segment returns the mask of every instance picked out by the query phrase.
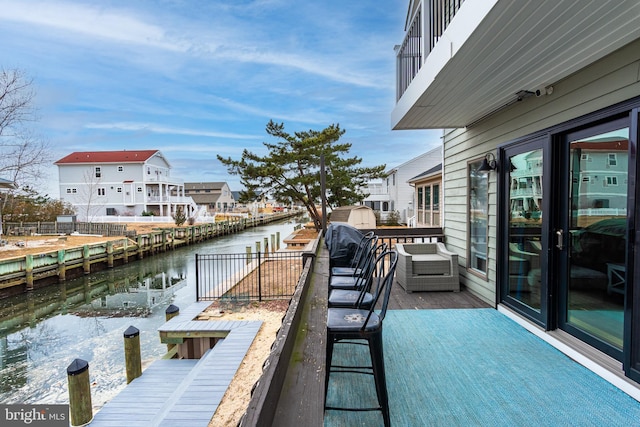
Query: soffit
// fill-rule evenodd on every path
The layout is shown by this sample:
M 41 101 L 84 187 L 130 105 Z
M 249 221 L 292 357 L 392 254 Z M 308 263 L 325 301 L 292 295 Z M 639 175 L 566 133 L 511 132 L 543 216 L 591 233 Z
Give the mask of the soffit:
M 457 128 L 467 126 L 494 111 L 514 101 L 518 92 L 523 90 L 532 91 L 553 84 L 613 52 L 640 37 L 640 2 L 634 0 L 618 1 L 550 0 L 525 2 L 508 0 L 499 0 L 465 42 L 427 84 L 420 82 L 420 73 L 426 73 L 430 65 L 429 57 L 403 97 L 408 93 L 417 99 L 412 104 L 404 106 L 401 98 L 392 116 L 393 129 Z M 446 33 L 439 43 L 448 43 Z

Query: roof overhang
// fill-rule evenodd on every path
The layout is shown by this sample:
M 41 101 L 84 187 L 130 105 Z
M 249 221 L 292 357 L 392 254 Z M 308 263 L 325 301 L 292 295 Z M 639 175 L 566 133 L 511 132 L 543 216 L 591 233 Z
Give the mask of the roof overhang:
M 526 2 L 507 0 L 465 1 L 391 113 L 392 129 L 429 129 L 466 127 L 517 101 L 524 96 L 546 95 L 550 86 L 640 37 L 640 2 L 633 0 L 586 2 L 579 0 L 543 0 Z
M 0 179 L 0 189 L 15 189 L 17 188 L 16 184 L 12 181 L 1 178 Z

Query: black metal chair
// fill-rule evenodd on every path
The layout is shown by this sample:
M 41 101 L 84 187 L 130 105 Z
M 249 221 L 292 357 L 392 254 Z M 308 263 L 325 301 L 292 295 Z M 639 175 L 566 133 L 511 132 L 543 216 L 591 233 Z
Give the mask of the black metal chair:
M 333 276 L 329 277 L 328 286 L 329 293 L 335 289 L 359 290 L 370 287 L 376 263 L 376 257 L 387 250 L 387 244 L 383 242 L 384 243 L 377 244 L 367 252 L 362 265 L 358 270 L 359 274 L 348 276 Z
M 363 265 L 366 261 L 366 257 L 371 249 L 375 247 L 378 239 L 375 235 L 373 231 L 371 231 L 362 236 L 350 265 L 346 267 L 332 267 L 330 271 L 330 277 L 335 276 L 355 276 L 360 275 Z
M 384 249 L 376 258 L 372 277 L 366 281 L 366 284 L 358 289 L 346 289 L 336 288 L 331 290 L 328 299 L 328 307 L 356 308 L 369 309 L 381 290 L 383 281 L 386 273 L 388 257 L 387 253 Z
M 380 290 L 377 294 L 370 309 L 352 308 L 329 308 L 327 318 L 326 372 L 325 377 L 325 410 L 368 411 L 381 411 L 385 426 L 390 426 L 390 418 L 384 364 L 382 330 L 383 320 L 386 313 L 395 270 L 397 262 L 397 253 L 394 249 L 383 253 L 389 268 L 380 283 Z M 379 406 L 372 408 L 359 408 L 327 406 L 327 392 L 331 373 L 346 373 L 352 373 L 373 375 L 375 383 L 377 397 Z M 371 366 L 348 366 L 332 365 L 333 352 L 335 344 L 359 344 L 368 346 L 371 360 Z M 376 312 L 376 306 L 381 296 L 383 297 L 379 308 Z

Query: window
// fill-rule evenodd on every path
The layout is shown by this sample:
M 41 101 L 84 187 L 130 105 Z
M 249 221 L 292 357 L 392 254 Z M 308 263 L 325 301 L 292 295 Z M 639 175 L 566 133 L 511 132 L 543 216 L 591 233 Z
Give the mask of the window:
M 617 157 L 616 153 L 609 153 L 608 156 L 608 162 L 609 166 L 617 166 Z
M 617 186 L 618 184 L 618 182 L 617 177 L 613 176 L 607 176 L 606 179 L 606 186 Z
M 122 187 L 117 187 L 116 191 L 119 193 L 122 193 Z
M 468 227 L 467 252 L 468 256 L 467 269 L 473 272 L 486 276 L 487 272 L 487 259 L 488 243 L 487 236 L 488 224 L 487 220 L 488 208 L 488 174 L 477 171 L 482 163 L 482 159 L 468 163 Z
M 98 192 L 98 196 L 105 196 L 106 194 L 106 189 L 104 188 L 98 188 L 97 191 Z
M 118 172 L 122 172 L 124 171 L 124 167 L 122 166 L 118 166 L 117 169 Z
M 95 167 L 95 176 L 96 178 L 100 178 L 101 176 L 101 167 Z
M 138 186 L 140 187 L 137 187 L 137 192 L 141 193 L 142 191 L 142 187 Z
M 67 194 L 71 194 L 71 189 L 69 188 L 67 188 L 66 191 Z
M 117 215 L 116 209 L 114 208 L 106 208 L 106 215 L 109 216 L 113 216 Z

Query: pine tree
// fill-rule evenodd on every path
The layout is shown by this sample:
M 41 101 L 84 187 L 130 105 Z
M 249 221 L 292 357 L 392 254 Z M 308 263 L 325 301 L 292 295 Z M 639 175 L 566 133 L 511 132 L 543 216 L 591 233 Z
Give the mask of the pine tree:
M 281 203 L 300 203 L 306 208 L 317 230 L 321 229 L 321 215 L 317 207 L 321 202 L 320 158 L 324 155 L 327 203 L 330 208 L 358 204 L 368 195 L 361 191 L 368 179 L 382 177 L 385 165 L 370 167 L 359 167 L 362 159 L 358 157 L 346 157 L 351 147 L 351 143 L 339 143 L 340 139 L 345 132 L 338 124 L 333 124 L 320 131 L 309 130 L 290 134 L 284 131 L 284 123 L 276 123 L 271 120 L 266 127 L 267 133 L 278 140 L 274 143 L 263 142 L 269 153 L 263 157 L 244 149 L 240 160 L 216 156 L 227 167 L 230 174 L 239 175 L 246 190 L 241 193 L 241 202 L 253 201 L 262 193 L 266 192 Z

